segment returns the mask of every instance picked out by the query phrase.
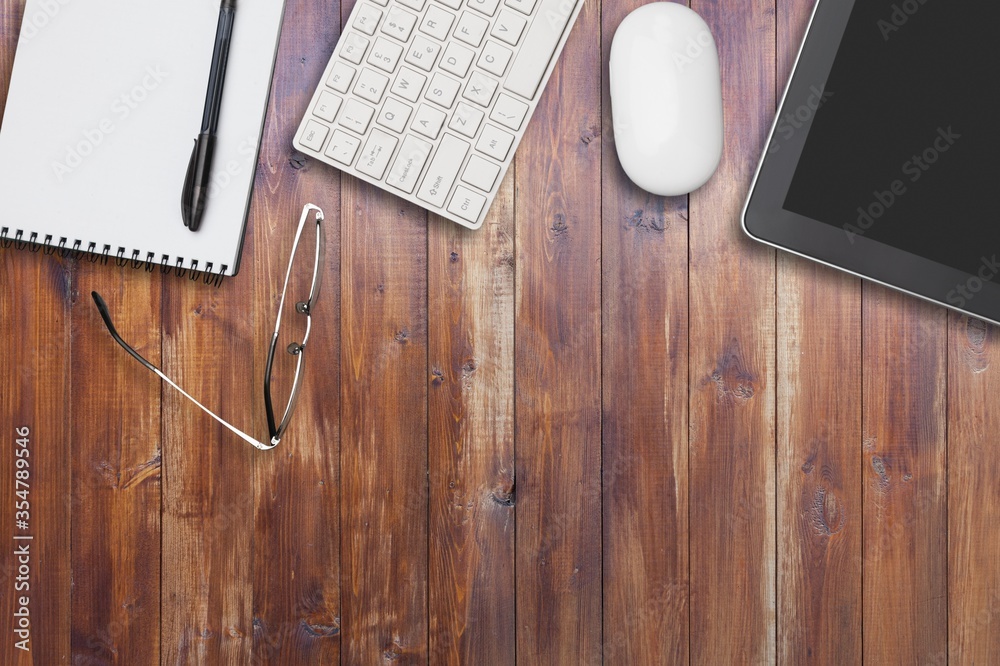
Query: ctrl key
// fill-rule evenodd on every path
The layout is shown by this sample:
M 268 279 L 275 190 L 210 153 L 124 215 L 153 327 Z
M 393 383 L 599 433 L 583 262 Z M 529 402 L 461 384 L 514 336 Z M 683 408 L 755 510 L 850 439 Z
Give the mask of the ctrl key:
M 486 203 L 486 198 L 462 186 L 458 186 L 450 204 L 448 207 L 449 212 L 462 218 L 473 224 L 477 222 L 482 211 Z
M 300 143 L 305 147 L 316 152 L 320 152 L 322 148 L 329 131 L 328 127 L 316 121 L 310 120 L 306 123 L 300 138 Z

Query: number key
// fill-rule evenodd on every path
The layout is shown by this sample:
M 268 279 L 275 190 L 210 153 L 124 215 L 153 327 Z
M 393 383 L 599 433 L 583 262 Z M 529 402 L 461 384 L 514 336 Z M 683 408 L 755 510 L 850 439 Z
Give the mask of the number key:
M 357 11 L 356 17 L 353 23 L 353 27 L 369 35 L 374 34 L 383 12 L 367 4 L 362 4 Z
M 365 68 L 359 77 L 354 90 L 355 94 L 373 103 L 377 104 L 381 101 L 389 82 L 388 78 L 369 69 Z

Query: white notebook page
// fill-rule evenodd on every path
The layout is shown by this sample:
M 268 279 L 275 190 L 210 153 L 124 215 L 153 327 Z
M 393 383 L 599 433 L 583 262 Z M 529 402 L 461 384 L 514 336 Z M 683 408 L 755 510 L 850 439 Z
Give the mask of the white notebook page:
M 200 270 L 211 262 L 216 273 L 225 265 L 230 276 L 238 263 L 285 0 L 242 0 L 238 3 L 212 171 L 212 183 L 201 228 L 195 234 L 182 225 L 181 194 L 194 140 L 200 130 L 219 11 L 219 0 L 74 0 L 62 3 L 51 0 L 28 0 L 0 134 L 0 227 L 23 231 L 25 240 L 35 231 L 40 242 L 50 234 L 55 245 L 64 237 L 69 248 L 77 238 L 85 251 L 92 241 L 100 251 L 108 244 L 112 258 L 123 248 L 128 259 L 136 249 L 143 261 L 152 252 L 158 265 L 165 254 L 174 266 L 180 257 L 188 269 L 196 259 Z

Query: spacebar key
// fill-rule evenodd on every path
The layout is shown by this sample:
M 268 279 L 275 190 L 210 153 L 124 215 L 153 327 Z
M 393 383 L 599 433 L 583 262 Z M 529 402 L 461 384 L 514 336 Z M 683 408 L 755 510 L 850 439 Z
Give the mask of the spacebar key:
M 532 24 L 504 84 L 504 88 L 532 101 L 569 22 L 581 0 L 543 0 L 536 11 Z
M 445 134 L 423 180 L 422 184 L 417 194 L 418 198 L 437 207 L 442 207 L 458 175 L 470 147 L 469 144 L 449 134 Z

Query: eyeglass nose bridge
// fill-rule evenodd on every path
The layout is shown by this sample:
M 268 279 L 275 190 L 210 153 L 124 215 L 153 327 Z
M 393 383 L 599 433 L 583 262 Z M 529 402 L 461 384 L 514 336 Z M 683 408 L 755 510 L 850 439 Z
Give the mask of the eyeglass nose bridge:
M 301 301 L 296 304 L 295 308 L 298 313 L 302 314 L 307 315 L 311 314 L 311 307 L 309 301 Z

